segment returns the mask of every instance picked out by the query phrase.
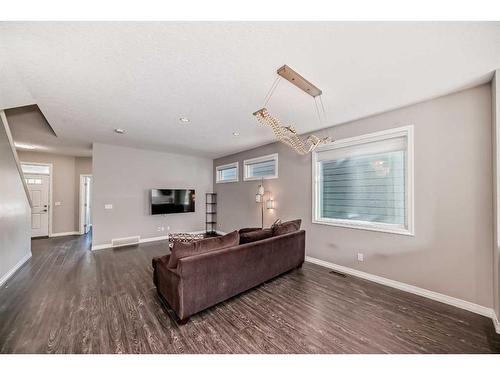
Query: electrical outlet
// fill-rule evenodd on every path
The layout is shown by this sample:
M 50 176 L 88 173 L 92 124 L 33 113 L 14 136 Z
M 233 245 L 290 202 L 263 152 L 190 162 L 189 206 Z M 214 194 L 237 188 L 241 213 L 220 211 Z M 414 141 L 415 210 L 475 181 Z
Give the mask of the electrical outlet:
M 170 226 L 167 226 L 167 231 L 171 230 L 170 229 Z
M 361 262 L 364 261 L 364 257 L 363 253 L 357 253 L 357 260 Z
M 157 231 L 160 232 L 161 231 L 161 227 L 157 227 Z

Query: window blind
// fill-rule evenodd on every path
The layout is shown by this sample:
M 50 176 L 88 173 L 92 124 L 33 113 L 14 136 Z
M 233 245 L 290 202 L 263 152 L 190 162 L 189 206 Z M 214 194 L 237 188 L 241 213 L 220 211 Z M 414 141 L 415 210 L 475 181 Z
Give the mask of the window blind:
M 276 173 L 276 160 L 272 159 L 268 160 L 250 163 L 247 164 L 247 173 L 248 177 L 259 177 L 274 176 Z
M 235 167 L 229 167 L 231 168 L 222 169 L 218 172 L 220 172 L 220 180 L 235 180 L 237 177 L 237 168 Z
M 406 139 L 402 137 L 376 142 L 372 144 L 358 145 L 327 151 L 318 157 L 319 161 L 320 214 L 321 218 L 353 220 L 391 224 L 405 225 L 406 212 L 405 201 L 405 157 Z

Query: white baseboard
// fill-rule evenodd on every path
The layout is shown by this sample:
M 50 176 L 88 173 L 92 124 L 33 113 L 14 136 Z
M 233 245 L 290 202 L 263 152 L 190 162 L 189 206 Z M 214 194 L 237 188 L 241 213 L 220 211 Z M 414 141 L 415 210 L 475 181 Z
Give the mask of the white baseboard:
M 140 238 L 139 243 L 139 244 L 157 241 L 167 240 L 169 236 L 165 235 L 163 236 L 154 237 L 146 238 Z M 92 245 L 91 250 L 93 251 L 111 248 L 113 247 L 111 243 L 104 243 L 106 244 L 96 245 Z M 192 233 L 198 233 L 196 232 L 189 232 Z
M 168 239 L 168 235 L 164 235 L 164 236 L 153 237 L 149 238 L 142 238 L 139 240 L 139 244 L 157 241 L 166 240 Z M 111 243 L 104 243 L 106 244 L 96 245 L 92 245 L 91 250 L 93 251 L 111 248 L 113 247 Z M 202 230 L 200 231 L 196 231 L 186 232 L 190 234 L 195 234 L 206 233 L 204 232 L 206 231 Z M 217 234 L 222 235 L 228 234 L 227 233 L 220 231 L 216 231 Z
M 10 277 L 20 268 L 32 257 L 31 250 L 27 255 L 20 260 L 16 265 L 3 276 L 0 279 L 0 287 L 7 282 Z
M 80 235 L 80 232 L 78 231 L 74 231 L 70 232 L 51 233 L 49 237 L 58 237 L 65 236 L 76 235 Z
M 492 318 L 496 333 L 500 334 L 500 323 L 496 314 L 494 312 Z
M 446 295 L 411 285 L 371 274 L 315 258 L 307 256 L 304 259 L 308 262 L 320 265 L 330 269 L 381 284 L 431 299 L 440 302 L 460 308 L 465 310 L 485 316 L 492 319 L 495 326 L 496 331 L 500 333 L 497 319 L 493 309 L 470 302 Z

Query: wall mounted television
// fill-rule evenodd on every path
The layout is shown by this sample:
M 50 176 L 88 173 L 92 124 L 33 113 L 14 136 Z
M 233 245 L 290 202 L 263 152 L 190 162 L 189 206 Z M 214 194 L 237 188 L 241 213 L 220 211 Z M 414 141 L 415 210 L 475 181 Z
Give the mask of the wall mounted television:
M 179 213 L 195 212 L 195 190 L 189 189 L 151 189 L 151 215 L 157 215 Z

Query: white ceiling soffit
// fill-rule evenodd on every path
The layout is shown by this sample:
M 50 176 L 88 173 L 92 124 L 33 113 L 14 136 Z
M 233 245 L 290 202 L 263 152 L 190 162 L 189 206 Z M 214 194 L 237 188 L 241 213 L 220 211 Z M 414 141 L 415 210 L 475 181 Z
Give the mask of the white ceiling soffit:
M 98 142 L 215 158 L 273 141 L 272 131 L 257 124 L 251 113 L 262 106 L 264 97 L 276 77 L 276 69 L 286 63 L 322 90 L 329 125 L 334 125 L 442 95 L 486 81 L 492 71 L 500 66 L 500 22 L 471 23 L 467 22 L 266 22 L 242 23 L 110 22 L 106 23 L 82 22 L 2 22 L 0 26 L 0 54 L 5 65 L 0 74 L 1 85 L 0 107 L 37 103 L 59 137 L 78 146 Z M 319 123 L 312 98 L 282 79 L 268 107 L 272 113 L 295 126 L 302 133 L 325 127 Z M 114 134 L 113 128 L 123 128 L 127 132 L 122 135 Z M 190 123 L 180 123 L 179 117 L 189 117 Z

